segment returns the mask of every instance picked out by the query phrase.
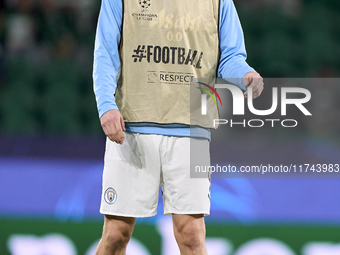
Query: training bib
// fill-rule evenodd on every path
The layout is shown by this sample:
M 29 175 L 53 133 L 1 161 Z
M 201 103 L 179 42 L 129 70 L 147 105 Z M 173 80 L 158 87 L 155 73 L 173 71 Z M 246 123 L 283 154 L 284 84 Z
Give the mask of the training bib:
M 193 90 L 191 83 L 192 78 L 216 78 L 219 56 L 218 24 L 219 0 L 123 0 L 123 14 L 122 37 L 120 47 L 121 68 L 115 97 L 117 105 L 126 122 L 147 122 L 163 124 L 177 123 L 207 127 L 212 127 L 212 119 L 217 117 L 217 111 L 209 117 L 200 118 L 201 96 L 202 90 Z M 212 100 L 208 100 L 208 104 L 213 104 Z M 193 114 L 198 116 L 193 118 Z

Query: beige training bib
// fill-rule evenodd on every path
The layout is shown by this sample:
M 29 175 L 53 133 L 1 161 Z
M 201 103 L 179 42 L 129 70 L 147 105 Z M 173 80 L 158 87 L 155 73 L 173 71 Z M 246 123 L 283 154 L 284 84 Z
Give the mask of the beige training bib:
M 200 115 L 201 109 L 201 89 L 192 89 L 191 78 L 212 78 L 216 77 L 219 55 L 218 24 L 219 0 L 123 0 L 123 16 L 122 37 L 120 47 L 121 67 L 116 94 L 116 103 L 126 122 L 148 122 L 164 124 L 175 123 L 212 127 L 212 119 L 217 117 L 217 111 L 209 117 Z M 213 100 L 208 100 L 208 109 L 212 109 L 214 105 Z

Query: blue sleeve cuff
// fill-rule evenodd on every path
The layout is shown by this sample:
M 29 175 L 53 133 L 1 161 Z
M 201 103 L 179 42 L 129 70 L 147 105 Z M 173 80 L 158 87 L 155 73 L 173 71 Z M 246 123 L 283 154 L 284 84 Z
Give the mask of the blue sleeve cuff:
M 246 67 L 242 68 L 239 72 L 239 76 L 236 77 L 241 77 L 236 79 L 238 80 L 236 84 L 236 85 L 243 90 L 246 90 L 247 89 L 244 83 L 243 77 L 248 73 L 251 72 L 257 72 L 254 69 L 247 65 Z
M 107 111 L 112 110 L 116 110 L 120 111 L 119 110 L 116 104 L 106 104 L 106 105 L 101 107 L 99 111 L 99 118 L 103 117 L 101 116 L 104 115 Z
M 219 77 L 220 77 L 233 84 L 234 84 L 243 90 L 246 90 L 246 86 L 244 85 L 243 78 L 244 77 L 246 73 L 252 72 L 256 72 L 253 68 L 249 66 L 245 60 L 245 58 L 239 56 L 235 56 L 228 61 L 228 67 L 230 68 L 223 69 L 223 72 L 219 73 Z

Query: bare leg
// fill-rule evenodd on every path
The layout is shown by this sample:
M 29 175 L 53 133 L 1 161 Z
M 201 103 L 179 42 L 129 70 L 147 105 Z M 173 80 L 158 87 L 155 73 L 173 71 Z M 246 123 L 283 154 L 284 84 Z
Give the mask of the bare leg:
M 205 236 L 206 232 L 205 228 L 204 215 L 185 215 L 173 214 L 172 218 L 173 220 L 174 231 L 175 237 L 179 247 L 181 255 L 207 255 L 207 252 L 205 244 Z
M 129 241 L 133 232 L 136 220 L 135 218 L 126 217 L 114 216 L 105 215 L 105 218 L 103 230 L 102 237 L 99 243 L 95 255 L 126 255 L 126 248 Z

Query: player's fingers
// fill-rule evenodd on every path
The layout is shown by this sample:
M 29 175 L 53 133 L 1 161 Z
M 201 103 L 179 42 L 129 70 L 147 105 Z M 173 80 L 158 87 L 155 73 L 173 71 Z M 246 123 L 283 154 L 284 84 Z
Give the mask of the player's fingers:
M 254 94 L 255 80 L 251 78 L 248 78 L 250 82 L 247 86 L 247 92 L 246 90 L 244 94 L 246 99 L 247 97 L 248 99 L 249 92 L 248 92 L 250 88 L 252 91 L 252 97 Z
M 118 135 L 118 131 L 114 123 L 115 122 L 108 122 L 103 125 L 103 130 L 106 136 L 113 142 L 121 143 L 121 142 Z
M 112 141 L 120 144 L 124 141 L 124 137 L 123 130 L 125 131 L 125 125 L 123 119 L 121 115 L 118 111 L 114 110 L 110 111 L 109 111 L 102 116 L 101 119 L 101 124 L 104 132 L 107 137 Z
M 248 87 L 248 91 L 250 89 L 252 90 L 251 94 L 253 99 L 258 97 L 261 94 L 262 90 L 262 79 L 259 75 L 260 78 L 253 78 L 251 83 Z
M 247 77 L 243 78 L 244 85 L 247 87 L 248 86 L 252 83 L 252 78 L 250 77 Z
M 103 130 L 106 136 L 111 140 L 112 140 L 112 136 L 108 126 L 106 125 L 102 125 Z
M 255 77 L 251 79 L 251 82 L 248 86 L 248 88 L 253 88 L 257 87 L 260 83 L 262 79 L 261 77 Z
M 123 132 L 124 131 L 126 131 L 125 127 L 125 123 L 123 118 L 124 117 L 120 116 L 120 120 Z
M 252 85 L 252 98 L 254 99 L 258 97 L 259 95 L 259 89 L 257 81 L 254 81 Z
M 111 128 L 110 129 L 103 127 L 104 132 L 105 134 L 112 142 L 116 142 L 114 130 L 113 132 Z
M 104 120 L 103 120 L 101 124 L 104 132 L 106 136 L 109 136 L 107 137 L 111 136 L 111 138 L 114 131 L 113 124 L 114 123 L 110 120 L 106 119 Z
M 111 135 L 107 135 L 108 138 L 113 142 L 115 142 L 115 140 L 113 136 Z
M 124 140 L 124 135 L 122 127 L 120 122 L 121 121 L 115 123 L 115 138 L 117 143 L 122 144 Z
M 263 90 L 263 84 L 264 86 L 263 79 L 261 77 L 260 78 L 256 78 L 254 82 L 253 93 L 253 98 L 256 98 L 260 96 Z

